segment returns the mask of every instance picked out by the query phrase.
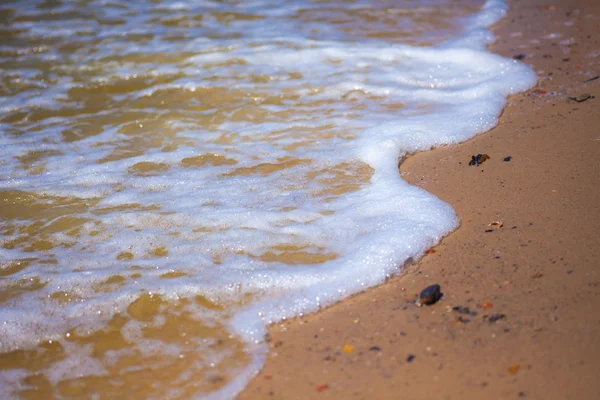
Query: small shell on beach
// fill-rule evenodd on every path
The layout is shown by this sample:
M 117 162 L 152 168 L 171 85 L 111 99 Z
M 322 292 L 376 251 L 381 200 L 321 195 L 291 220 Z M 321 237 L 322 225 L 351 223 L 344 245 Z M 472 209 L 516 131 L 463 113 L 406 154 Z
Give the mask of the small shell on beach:
M 422 290 L 416 303 L 416 305 L 420 307 L 423 305 L 430 305 L 434 304 L 442 298 L 441 288 L 439 284 L 435 284 L 427 287 Z
M 499 228 L 503 227 L 503 222 L 499 220 L 497 220 L 492 222 L 491 223 L 487 225 L 491 227 L 495 227 Z

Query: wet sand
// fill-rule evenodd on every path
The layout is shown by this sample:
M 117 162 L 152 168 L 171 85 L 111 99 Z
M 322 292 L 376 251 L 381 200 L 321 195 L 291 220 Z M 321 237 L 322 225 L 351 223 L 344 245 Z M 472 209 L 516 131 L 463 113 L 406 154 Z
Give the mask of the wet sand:
M 600 107 L 600 68 L 600 3 L 595 1 L 511 1 L 509 16 L 493 28 L 498 40 L 491 50 L 508 57 L 516 56 L 534 68 L 539 77 L 538 87 L 510 99 L 497 128 L 464 144 L 413 155 L 401 164 L 402 177 L 452 204 L 461 220 L 461 226 L 415 265 L 407 266 L 403 273 L 384 284 L 313 315 L 274 325 L 270 330 L 271 353 L 265 368 L 238 398 L 242 399 L 306 399 L 310 398 L 369 399 L 595 399 L 600 398 L 600 238 L 597 227 L 600 222 Z M 436 282 L 441 285 L 444 298 L 432 306 L 417 308 L 413 302 L 421 289 Z M 472 155 L 487 153 L 491 158 L 479 166 L 468 166 Z M 582 101 L 570 100 L 586 93 L 597 97 Z M 487 226 L 494 221 L 502 221 L 502 228 Z

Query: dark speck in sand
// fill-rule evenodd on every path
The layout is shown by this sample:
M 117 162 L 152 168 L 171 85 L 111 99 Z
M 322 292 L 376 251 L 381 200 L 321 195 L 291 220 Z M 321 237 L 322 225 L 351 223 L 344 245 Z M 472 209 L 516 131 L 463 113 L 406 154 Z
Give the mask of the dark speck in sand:
M 503 161 L 506 162 L 510 162 L 512 158 L 511 156 L 508 156 L 504 158 Z
M 451 309 L 455 312 L 466 315 L 475 316 L 477 315 L 477 312 L 473 311 L 470 310 L 469 307 L 463 306 L 456 306 Z
M 513 56 L 513 59 L 518 60 L 522 60 L 526 58 L 526 55 L 524 54 L 518 54 Z
M 406 362 L 410 363 L 411 362 L 415 359 L 416 356 L 412 354 L 409 354 L 406 359 Z
M 381 348 L 378 346 L 373 346 L 369 348 L 369 351 L 373 351 L 377 352 L 381 351 Z
M 489 323 L 494 323 L 505 318 L 506 317 L 505 314 L 495 314 L 491 316 L 488 318 Z

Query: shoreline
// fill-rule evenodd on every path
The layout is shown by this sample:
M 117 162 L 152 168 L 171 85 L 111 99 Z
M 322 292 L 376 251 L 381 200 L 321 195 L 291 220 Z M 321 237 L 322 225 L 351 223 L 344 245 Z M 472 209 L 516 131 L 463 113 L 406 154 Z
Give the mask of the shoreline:
M 444 399 L 521 398 L 567 399 L 600 397 L 600 385 L 595 372 L 600 366 L 600 273 L 599 269 L 600 241 L 594 225 L 600 218 L 599 192 L 596 174 L 600 169 L 600 117 L 594 113 L 600 98 L 583 99 L 582 94 L 600 95 L 600 37 L 600 5 L 590 0 L 549 2 L 537 0 L 525 6 L 511 0 L 508 15 L 492 28 L 497 40 L 490 50 L 506 57 L 515 57 L 533 67 L 539 78 L 536 88 L 510 98 L 497 127 L 466 142 L 413 155 L 403 161 L 400 169 L 403 179 L 425 189 L 453 206 L 462 224 L 421 260 L 384 284 L 351 297 L 320 312 L 269 327 L 271 351 L 264 369 L 250 383 L 239 399 L 266 398 L 423 398 L 433 396 Z M 423 287 L 436 283 L 440 284 L 445 297 L 434 306 L 419 308 L 414 305 L 415 297 Z M 472 154 L 488 154 L 491 158 L 479 166 L 468 166 Z M 498 219 L 504 223 L 501 229 L 487 226 Z

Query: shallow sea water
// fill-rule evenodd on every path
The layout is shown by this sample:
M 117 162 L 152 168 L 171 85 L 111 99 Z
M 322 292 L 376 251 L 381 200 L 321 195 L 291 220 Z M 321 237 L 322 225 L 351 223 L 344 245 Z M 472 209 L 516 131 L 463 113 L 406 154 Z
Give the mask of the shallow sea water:
M 500 1 L 451 0 L 343 1 L 67 1 L 4 1 L 0 7 L 0 354 L 0 398 L 230 398 L 240 391 L 262 364 L 267 350 L 263 342 L 266 324 L 314 311 L 384 280 L 456 227 L 458 221 L 449 205 L 401 180 L 396 166 L 405 154 L 467 139 L 494 126 L 508 95 L 532 86 L 536 76 L 520 63 L 490 54 L 484 48 L 493 38 L 485 28 L 503 16 L 505 5 Z

